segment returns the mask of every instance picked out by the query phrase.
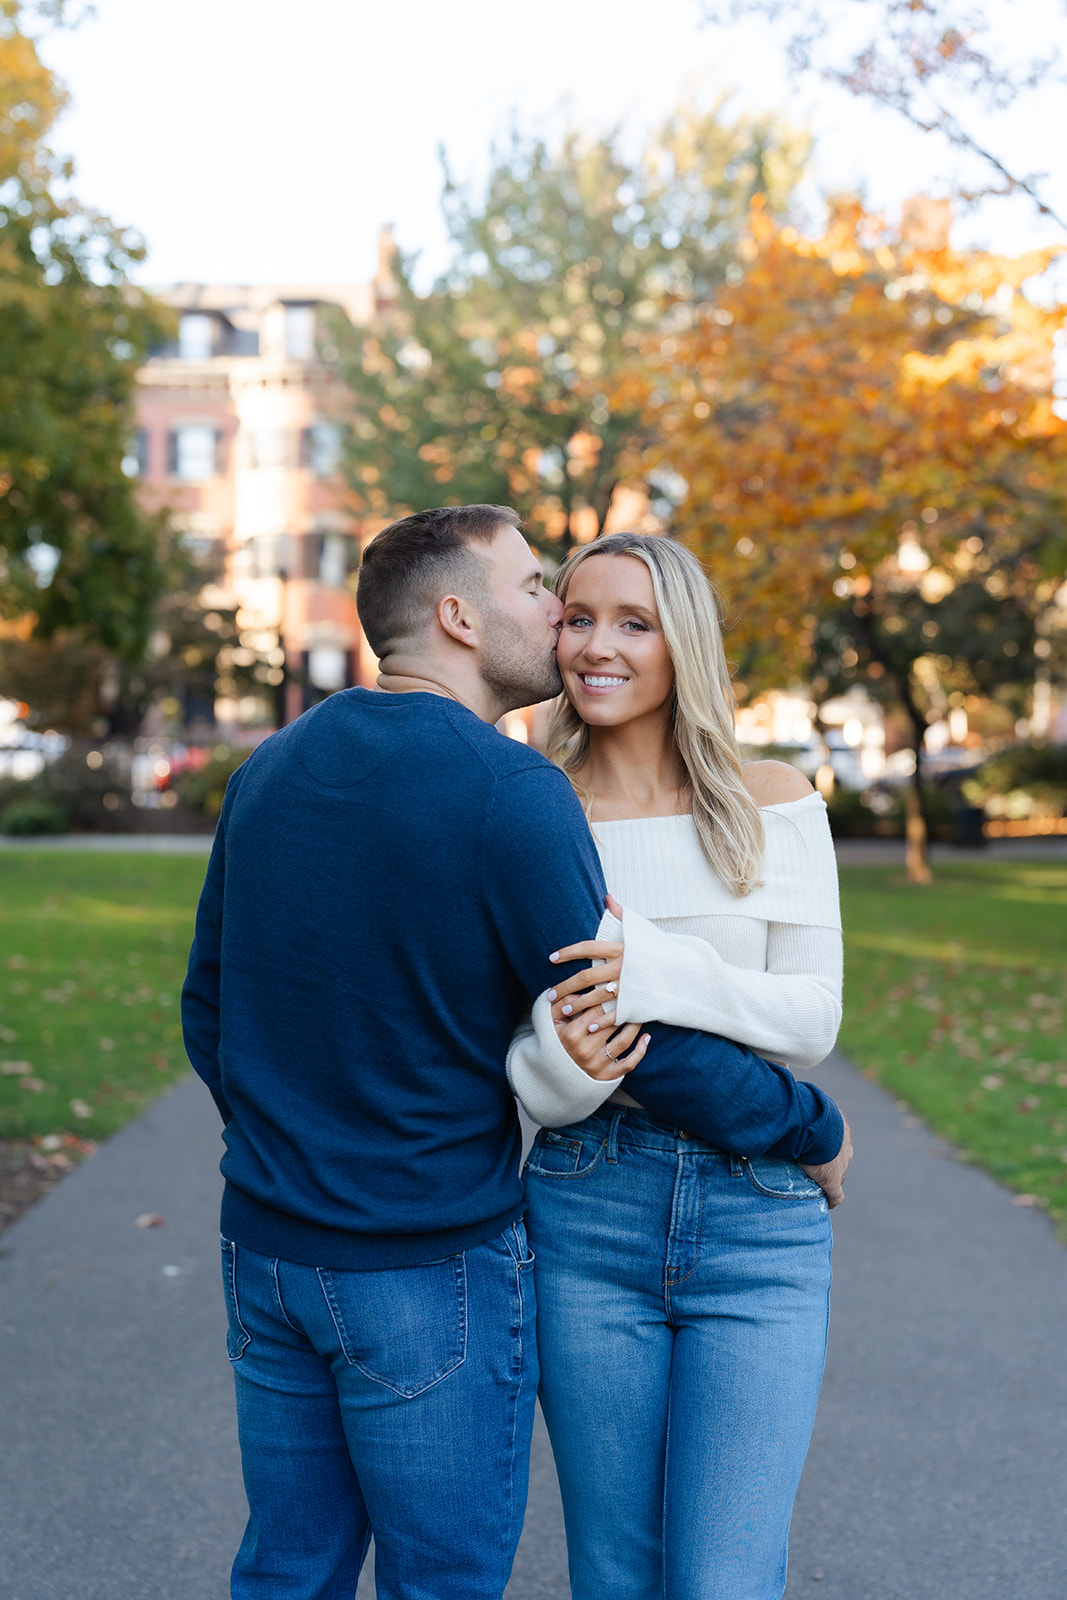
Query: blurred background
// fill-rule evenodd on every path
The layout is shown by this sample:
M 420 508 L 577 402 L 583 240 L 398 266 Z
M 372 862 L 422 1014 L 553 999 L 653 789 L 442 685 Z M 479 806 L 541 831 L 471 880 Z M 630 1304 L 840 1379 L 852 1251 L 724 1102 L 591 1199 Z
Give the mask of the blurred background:
M 1067 149 L 1061 0 L 663 0 L 653 17 L 637 0 L 545 0 L 535 16 L 482 0 L 373 6 L 309 0 L 298 11 L 271 0 L 2 2 L 0 28 L 0 828 L 7 833 L 211 829 L 228 774 L 258 740 L 332 691 L 376 680 L 353 602 L 361 546 L 392 518 L 428 504 L 486 501 L 516 505 L 547 565 L 602 531 L 631 526 L 686 540 L 722 589 L 744 744 L 797 762 L 827 795 L 838 835 L 910 836 L 912 875 L 925 874 L 925 842 L 1066 833 L 1067 353 L 1063 324 Z M 538 716 L 517 712 L 506 731 L 536 741 Z

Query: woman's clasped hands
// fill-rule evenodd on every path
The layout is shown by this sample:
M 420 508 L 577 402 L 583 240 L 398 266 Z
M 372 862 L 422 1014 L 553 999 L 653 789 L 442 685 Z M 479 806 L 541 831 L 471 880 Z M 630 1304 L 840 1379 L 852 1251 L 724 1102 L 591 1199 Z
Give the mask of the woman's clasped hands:
M 616 998 L 621 977 L 624 946 L 622 940 L 585 940 L 565 947 L 549 956 L 555 964 L 588 959 L 592 964 L 564 980 L 548 993 L 555 1029 L 567 1053 L 588 1076 L 600 1081 L 620 1078 L 632 1070 L 643 1059 L 651 1037 L 641 1032 L 643 1024 L 615 1025 Z M 621 918 L 621 909 L 609 900 L 609 908 Z

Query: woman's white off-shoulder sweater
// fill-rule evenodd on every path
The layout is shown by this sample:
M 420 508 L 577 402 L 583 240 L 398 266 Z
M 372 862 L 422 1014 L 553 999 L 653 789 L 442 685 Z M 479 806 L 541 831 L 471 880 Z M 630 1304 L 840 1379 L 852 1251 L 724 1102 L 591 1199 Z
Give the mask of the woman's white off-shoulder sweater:
M 832 1049 L 841 1017 L 842 947 L 835 857 L 823 798 L 814 792 L 800 799 L 762 808 L 765 836 L 762 887 L 738 898 L 715 875 L 703 854 L 691 816 L 675 816 L 600 823 L 593 827 L 609 890 L 623 905 L 624 956 L 616 1014 L 617 1023 L 659 1021 L 719 1034 L 800 1072 L 810 1072 Z M 633 1105 L 622 1089 L 625 1079 L 592 1080 L 567 1055 L 552 1024 L 550 1004 L 544 994 L 535 1003 L 530 1021 L 517 1032 L 509 1054 L 507 1075 L 527 1113 L 542 1125 L 561 1126 L 587 1116 L 609 1096 Z M 619 924 L 607 914 L 600 928 L 601 938 L 620 938 Z

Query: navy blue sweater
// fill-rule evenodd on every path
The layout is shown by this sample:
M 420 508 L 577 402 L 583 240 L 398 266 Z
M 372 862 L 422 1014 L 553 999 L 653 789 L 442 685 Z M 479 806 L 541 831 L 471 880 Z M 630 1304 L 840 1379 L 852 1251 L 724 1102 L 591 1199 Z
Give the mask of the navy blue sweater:
M 602 870 L 581 809 L 566 777 L 537 753 L 502 736 L 467 709 L 440 696 L 351 690 L 333 696 L 261 745 L 230 781 L 201 898 L 182 1005 L 187 1051 L 225 1119 L 223 1232 L 255 1251 L 309 1264 L 343 1268 L 400 1266 L 442 1258 L 494 1236 L 523 1211 L 517 1118 L 503 1067 L 512 1030 L 532 997 L 561 976 L 547 956 L 565 943 L 594 936 L 605 904 Z M 740 1153 L 776 1152 L 810 1162 L 831 1159 L 841 1145 L 842 1119 L 825 1095 L 739 1047 L 709 1036 L 656 1025 L 647 1059 L 631 1076 L 635 1094 L 650 1110 Z

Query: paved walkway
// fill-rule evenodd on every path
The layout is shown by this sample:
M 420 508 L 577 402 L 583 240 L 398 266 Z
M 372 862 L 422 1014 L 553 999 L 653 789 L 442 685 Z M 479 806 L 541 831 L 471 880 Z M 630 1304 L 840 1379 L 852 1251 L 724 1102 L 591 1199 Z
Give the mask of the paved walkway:
M 846 1205 L 835 1214 L 834 1328 L 823 1401 L 794 1522 L 789 1600 L 1001 1600 L 1063 1600 L 1067 1567 L 1067 1361 L 1067 1257 L 1040 1214 L 1013 1206 L 1007 1193 L 965 1165 L 839 1058 L 819 1073 L 853 1120 L 858 1151 Z M 5 1600 L 222 1600 L 243 1511 L 217 1268 L 218 1128 L 213 1105 L 198 1083 L 186 1079 L 65 1181 L 0 1240 L 0 1590 Z M 566 1600 L 565 1556 L 550 1454 L 541 1435 L 534 1450 L 533 1495 L 508 1600 Z M 163 1215 L 164 1226 L 140 1229 L 134 1220 L 145 1211 Z M 374 1594 L 366 1573 L 358 1600 Z

